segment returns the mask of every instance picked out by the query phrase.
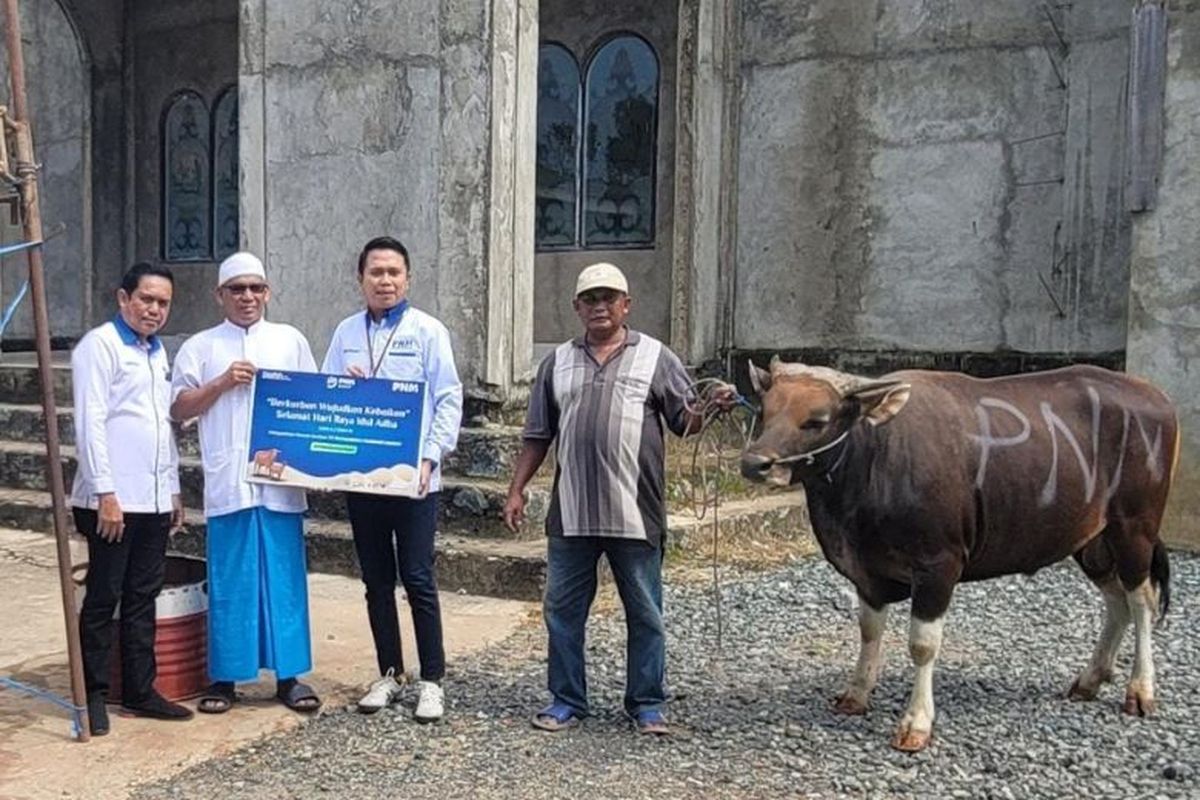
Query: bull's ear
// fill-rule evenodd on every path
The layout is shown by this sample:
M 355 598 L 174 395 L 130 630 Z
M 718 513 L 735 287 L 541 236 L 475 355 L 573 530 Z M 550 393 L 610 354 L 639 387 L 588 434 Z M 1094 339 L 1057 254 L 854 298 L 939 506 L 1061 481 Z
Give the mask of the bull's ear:
M 771 372 L 762 369 L 754 364 L 753 361 L 748 360 L 749 374 L 751 384 L 756 394 L 760 396 L 764 394 L 769 390 L 772 380 Z
M 845 395 L 847 398 L 852 397 L 860 403 L 862 416 L 871 424 L 876 426 L 886 424 L 898 414 L 909 400 L 912 385 L 900 381 L 883 380 L 870 382 L 856 387 Z

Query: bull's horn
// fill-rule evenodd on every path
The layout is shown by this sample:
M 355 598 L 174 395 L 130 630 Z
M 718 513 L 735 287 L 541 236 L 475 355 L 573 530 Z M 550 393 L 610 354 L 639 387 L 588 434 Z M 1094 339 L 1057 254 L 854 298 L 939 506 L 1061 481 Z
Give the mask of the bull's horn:
M 748 373 L 751 384 L 756 394 L 761 396 L 769 390 L 772 380 L 772 373 L 759 367 L 753 363 L 753 361 L 748 359 Z M 773 364 L 778 358 L 777 355 L 772 361 Z

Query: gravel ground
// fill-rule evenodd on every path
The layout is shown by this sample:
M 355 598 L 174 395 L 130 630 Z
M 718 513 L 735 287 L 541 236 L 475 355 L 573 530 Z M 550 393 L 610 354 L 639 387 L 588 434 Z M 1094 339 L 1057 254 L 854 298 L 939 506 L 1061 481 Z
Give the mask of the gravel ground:
M 368 718 L 347 709 L 330 711 L 303 727 L 138 791 L 140 800 L 187 797 L 255 798 L 400 797 L 550 798 L 778 797 L 1167 798 L 1200 797 L 1200 557 L 1173 554 L 1173 610 L 1155 636 L 1160 712 L 1152 719 L 1130 719 L 1119 712 L 1123 684 L 1106 686 L 1095 703 L 1068 703 L 1062 695 L 1089 655 L 1101 622 L 1099 596 L 1071 563 L 1047 569 L 1032 579 L 1014 577 L 959 587 L 934 683 L 938 714 L 932 748 L 913 757 L 890 750 L 888 737 L 906 702 L 912 672 L 904 644 L 908 608 L 894 607 L 886 643 L 887 664 L 867 716 L 847 719 L 830 712 L 830 700 L 851 668 L 857 647 L 853 594 L 825 563 L 813 558 L 767 574 L 724 575 L 722 586 L 724 633 L 718 648 L 711 584 L 681 577 L 668 583 L 669 678 L 676 697 L 669 710 L 677 735 L 663 741 L 635 735 L 621 713 L 624 629 L 619 612 L 594 615 L 589 648 L 593 717 L 567 733 L 547 734 L 530 729 L 527 716 L 544 702 L 544 635 L 535 623 L 498 646 L 454 665 L 446 684 L 450 712 L 443 723 L 419 727 L 410 717 L 415 698 Z M 1118 668 L 1127 676 L 1132 646 L 1127 635 Z

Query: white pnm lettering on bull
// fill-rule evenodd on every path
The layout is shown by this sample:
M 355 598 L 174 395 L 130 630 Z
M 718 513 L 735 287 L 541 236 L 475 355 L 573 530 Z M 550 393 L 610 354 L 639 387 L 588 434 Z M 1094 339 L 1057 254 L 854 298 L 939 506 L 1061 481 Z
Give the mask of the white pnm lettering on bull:
M 1130 424 L 1131 412 L 1127 409 L 1123 409 L 1123 429 L 1118 461 L 1111 478 L 1109 482 L 1109 486 L 1105 496 L 1106 504 L 1115 495 L 1120 483 L 1126 451 Z
M 1134 414 L 1134 418 L 1137 423 L 1142 440 L 1147 450 L 1147 467 L 1150 471 L 1152 479 L 1156 482 L 1161 481 L 1163 474 L 1163 466 L 1159 456 L 1162 444 L 1162 428 L 1161 424 L 1156 430 L 1152 446 L 1142 420 Z
M 1027 417 L 1018 409 L 1008 402 L 994 398 L 987 397 L 980 399 L 975 409 L 981 431 L 979 435 L 969 434 L 970 438 L 980 443 L 981 449 L 980 460 L 975 483 L 977 489 L 981 489 L 985 481 L 989 455 L 992 448 L 1000 446 L 1015 446 L 1028 440 L 1031 432 L 1031 426 Z M 993 408 L 1006 411 L 1022 423 L 1022 431 L 1015 436 L 1003 437 L 994 437 L 991 433 L 990 417 L 985 408 Z
M 1099 469 L 1099 432 L 1102 409 L 1098 392 L 1090 385 L 1087 390 L 1092 407 L 1092 455 L 1090 464 L 1075 434 L 1047 401 L 1040 402 L 1039 407 L 1051 439 L 1052 451 L 1051 463 L 1047 478 L 1039 494 L 1039 506 L 1046 507 L 1055 501 L 1057 490 L 1058 452 L 1058 437 L 1061 432 L 1074 452 L 1084 477 L 1085 502 L 1090 502 L 1095 492 Z M 997 398 L 985 397 L 979 400 L 975 409 L 980 429 L 979 434 L 968 434 L 969 438 L 980 445 L 980 459 L 975 482 L 976 488 L 982 488 L 985 483 L 990 458 L 994 449 L 1021 445 L 1031 438 L 1032 427 L 1028 416 L 1009 402 Z M 1131 417 L 1137 424 L 1140 436 L 1147 452 L 1146 465 L 1154 482 L 1162 480 L 1163 470 L 1160 456 L 1162 447 L 1162 426 L 1157 428 L 1152 439 L 1140 417 L 1127 409 L 1123 409 L 1123 429 L 1118 461 L 1114 468 L 1106 493 L 1106 500 L 1114 495 L 1120 484 L 1128 441 Z M 1011 436 L 993 435 L 990 409 L 1002 411 L 1013 417 L 1021 426 L 1021 432 Z
M 1094 494 L 1098 471 L 1099 445 L 1100 401 L 1094 386 L 1087 386 L 1087 392 L 1092 405 L 1092 463 L 1090 469 L 1082 449 L 1074 434 L 1063 420 L 1053 412 L 1050 402 L 1042 401 L 1039 406 L 1051 436 L 1052 450 L 1052 460 L 1048 476 L 1039 497 L 1039 505 L 1046 507 L 1054 501 L 1056 495 L 1058 463 L 1058 437 L 1055 433 L 1056 427 L 1065 436 L 1075 453 L 1085 480 L 1085 502 L 1090 502 Z

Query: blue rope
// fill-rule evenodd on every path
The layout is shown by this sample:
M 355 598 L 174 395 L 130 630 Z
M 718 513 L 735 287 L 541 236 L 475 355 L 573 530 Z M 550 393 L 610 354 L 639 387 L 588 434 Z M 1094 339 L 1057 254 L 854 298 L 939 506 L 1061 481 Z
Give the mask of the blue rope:
M 735 398 L 735 403 L 743 407 L 756 416 L 760 413 L 760 410 L 755 406 L 744 396 L 738 393 Z
M 82 716 L 86 710 L 86 706 L 78 706 L 73 703 L 50 692 L 31 685 L 25 684 L 0 675 L 0 687 L 9 688 L 52 703 L 63 708 L 72 713 L 72 737 L 78 738 L 82 730 Z

